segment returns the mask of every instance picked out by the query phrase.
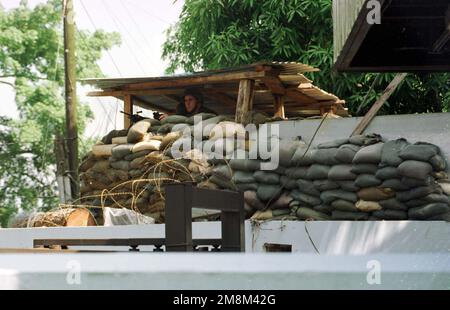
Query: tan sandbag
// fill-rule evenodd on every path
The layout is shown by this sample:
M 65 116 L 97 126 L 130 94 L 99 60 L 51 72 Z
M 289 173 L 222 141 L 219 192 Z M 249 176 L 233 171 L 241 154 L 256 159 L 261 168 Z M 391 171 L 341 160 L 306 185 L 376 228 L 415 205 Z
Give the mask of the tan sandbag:
M 213 127 L 210 133 L 209 137 L 211 140 L 215 140 L 223 138 L 231 138 L 235 136 L 240 137 L 238 138 L 244 139 L 246 131 L 245 130 L 244 125 L 233 122 L 228 121 L 224 121 L 219 123 Z
M 364 212 L 372 212 L 381 210 L 382 208 L 380 204 L 378 202 L 370 201 L 359 200 L 356 204 L 356 208 Z
M 151 125 L 151 121 L 146 119 L 138 122 L 131 127 L 128 132 L 127 138 L 127 142 L 130 143 L 136 143 L 141 141 L 147 132 Z
M 138 169 L 144 166 L 144 165 L 146 161 L 146 157 L 144 156 L 145 157 L 140 157 L 135 159 L 130 162 L 130 169 Z
M 147 142 L 146 141 L 140 142 L 136 144 L 132 147 L 132 153 L 136 153 L 140 151 L 148 150 L 153 151 L 157 151 L 160 149 L 161 141 L 155 140 L 151 140 Z
M 256 211 L 250 219 L 253 220 L 258 220 L 260 221 L 269 220 L 273 218 L 273 214 L 272 210 L 268 210 L 264 211 Z
M 125 136 L 121 136 L 123 137 L 118 137 L 112 138 L 112 144 L 126 144 L 127 142 L 127 137 Z
M 94 145 L 92 148 L 92 152 L 94 156 L 99 157 L 108 157 L 112 155 L 112 149 L 118 144 L 109 144 L 105 145 Z
M 389 188 L 380 188 L 373 187 L 369 188 L 365 188 L 360 190 L 357 194 L 360 199 L 368 201 L 377 201 L 386 200 L 395 196 L 395 191 Z
M 164 137 L 165 136 L 158 135 L 155 135 L 151 136 L 151 139 L 154 140 L 162 141 Z
M 204 181 L 202 182 L 197 185 L 199 188 L 203 188 L 216 190 L 220 188 L 215 184 L 209 181 Z
M 182 137 L 182 132 L 176 131 L 175 132 L 171 132 L 164 136 L 160 145 L 160 150 L 164 150 L 170 146 L 173 142 Z
M 439 180 L 438 183 L 439 185 L 442 189 L 445 194 L 450 196 L 450 180 Z

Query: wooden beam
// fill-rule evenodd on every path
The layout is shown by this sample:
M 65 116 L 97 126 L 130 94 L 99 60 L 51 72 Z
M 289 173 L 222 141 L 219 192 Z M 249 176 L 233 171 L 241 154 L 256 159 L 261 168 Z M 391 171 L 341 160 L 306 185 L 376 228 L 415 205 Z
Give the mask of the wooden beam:
M 184 91 L 181 89 L 145 89 L 143 90 L 136 90 L 132 91 L 122 90 L 114 90 L 96 91 L 88 92 L 87 96 L 94 97 L 104 97 L 108 96 L 117 97 L 122 97 L 125 95 L 133 95 L 137 96 L 148 95 L 175 95 L 180 94 Z
M 284 97 L 284 96 L 275 94 L 274 97 L 274 116 L 283 118 L 284 120 L 285 116 Z
M 273 94 L 278 95 L 285 95 L 286 91 L 286 90 L 283 84 L 280 79 L 279 79 L 277 74 L 272 73 L 267 75 L 262 79 L 262 80 L 265 85 L 270 89 Z
M 290 88 L 291 89 L 286 89 L 286 96 L 294 100 L 300 104 L 304 105 L 308 105 L 313 104 L 318 102 L 318 101 L 310 97 L 305 95 L 299 91 L 295 88 L 294 89 Z
M 135 105 L 148 109 L 160 112 L 167 113 L 171 113 L 174 111 L 167 108 L 156 105 L 153 103 L 141 98 L 134 97 L 133 100 L 134 105 Z
M 160 88 L 181 87 L 197 85 L 229 82 L 234 81 L 245 79 L 258 79 L 262 78 L 266 75 L 266 71 L 259 72 L 251 71 L 247 71 L 249 72 L 227 73 L 220 74 L 209 76 L 197 76 L 178 78 L 166 79 L 162 80 L 158 80 L 147 82 L 125 85 L 124 90 L 138 90 L 156 88 Z
M 241 123 L 247 125 L 250 121 L 250 113 L 253 107 L 254 89 L 255 81 L 248 79 L 244 79 L 240 81 L 239 88 L 239 92 L 237 100 L 235 120 L 237 123 Z
M 218 92 L 211 89 L 212 90 L 202 90 L 202 93 L 209 98 L 217 100 L 223 104 L 231 107 L 236 108 L 237 101 L 229 96 L 221 92 Z
M 133 99 L 131 95 L 128 94 L 124 96 L 124 112 L 129 114 L 132 115 L 133 113 Z M 127 115 L 123 114 L 124 118 L 124 128 L 127 129 L 129 128 L 131 124 L 131 120 L 130 119 Z
M 363 118 L 352 133 L 352 136 L 362 134 L 367 127 L 375 116 L 379 110 L 389 98 L 396 89 L 405 78 L 407 75 L 407 73 L 401 73 L 396 75 L 391 83 L 387 87 L 379 99 L 373 104 L 371 108 L 368 112 Z

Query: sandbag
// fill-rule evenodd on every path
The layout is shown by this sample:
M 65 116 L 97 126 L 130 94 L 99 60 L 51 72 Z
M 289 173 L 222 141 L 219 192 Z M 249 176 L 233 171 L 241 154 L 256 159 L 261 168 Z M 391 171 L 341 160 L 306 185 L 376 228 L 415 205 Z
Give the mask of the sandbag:
M 281 208 L 279 209 L 273 209 L 272 211 L 273 217 L 274 219 L 278 217 L 284 217 L 288 216 L 291 212 L 290 209 L 286 208 Z
M 271 210 L 267 210 L 265 211 L 256 211 L 252 216 L 250 219 L 250 220 L 257 221 L 262 221 L 269 220 L 273 218 L 273 211 Z
M 442 190 L 446 195 L 450 195 L 450 181 L 447 181 L 442 180 L 438 181 L 438 183 Z
M 379 169 L 375 174 L 375 175 L 378 179 L 383 180 L 391 179 L 400 178 L 399 172 L 397 168 L 395 167 L 386 167 Z
M 310 166 L 307 171 L 306 179 L 311 180 L 323 179 L 327 179 L 328 178 L 328 174 L 330 170 L 330 166 L 315 164 L 314 164 Z
M 145 156 L 151 153 L 153 151 L 148 150 L 145 150 L 141 151 L 127 155 L 123 158 L 123 159 L 127 161 L 131 161 L 137 158 Z
M 255 171 L 261 169 L 261 161 L 256 159 L 232 159 L 229 161 L 229 165 L 230 165 L 232 169 L 237 170 L 246 171 L 250 172 Z
M 256 171 L 253 175 L 253 176 L 257 182 L 267 184 L 273 184 L 275 185 L 280 183 L 280 176 L 277 174 L 272 172 L 262 171 Z
M 413 178 L 418 179 L 425 179 L 431 172 L 433 170 L 431 165 L 428 163 L 420 161 L 412 160 L 406 160 L 398 166 L 398 171 L 401 176 Z
M 296 189 L 297 188 L 297 184 L 295 179 L 291 179 L 286 176 L 280 176 L 280 183 L 283 188 L 290 190 Z
M 378 143 L 373 145 L 372 145 L 361 148 L 356 154 L 354 158 L 352 163 L 355 164 L 370 163 L 374 164 L 378 164 L 381 160 L 381 154 L 384 143 Z
M 144 136 L 147 132 L 151 125 L 150 121 L 146 119 L 144 119 L 132 125 L 128 132 L 127 137 L 127 142 L 130 143 L 136 143 L 141 141 Z
M 296 151 L 300 145 L 304 146 L 304 143 L 296 140 L 282 139 L 279 142 L 279 163 L 281 166 L 288 167 L 293 165 L 292 160 L 293 157 Z
M 395 196 L 395 191 L 391 190 L 392 189 L 383 188 L 369 187 L 371 188 L 366 188 L 362 189 L 357 193 L 358 197 L 362 200 L 371 201 L 377 201 L 386 200 Z
M 351 164 L 356 154 L 360 149 L 361 147 L 356 145 L 350 144 L 345 144 L 341 146 L 340 146 L 337 151 L 335 157 L 335 159 L 341 163 Z
M 168 123 L 165 124 L 160 126 L 156 133 L 159 135 L 165 135 L 171 132 L 173 127 L 174 127 L 174 124 Z
M 233 172 L 231 168 L 228 166 L 224 165 L 220 165 L 213 168 L 212 172 L 214 176 L 215 175 L 218 176 L 227 180 L 231 180 L 233 176 Z
M 358 192 L 360 189 L 360 187 L 356 186 L 354 181 L 338 181 L 337 183 L 342 190 L 350 192 Z
M 142 151 L 148 150 L 149 151 L 157 151 L 160 149 L 161 141 L 155 140 L 151 140 L 147 142 L 139 142 L 135 144 L 132 148 L 132 153 L 136 153 Z
M 308 146 L 306 145 L 301 145 L 303 146 L 299 146 L 292 157 L 291 161 L 292 165 L 299 166 L 309 166 L 313 164 L 314 163 L 314 159 L 312 155 L 312 151 L 310 148 L 308 151 Z
M 293 190 L 290 195 L 296 200 L 301 202 L 309 206 L 312 206 L 319 205 L 323 202 L 318 197 L 312 196 L 301 192 L 297 190 Z
M 255 179 L 253 175 L 254 174 L 250 172 L 240 171 L 235 171 L 234 176 L 233 174 L 232 180 L 235 184 L 248 183 L 255 183 Z
M 328 191 L 325 191 L 321 193 L 320 197 L 322 201 L 326 204 L 329 204 L 335 200 L 340 199 L 349 201 L 355 203 L 358 199 L 356 194 L 351 192 L 347 192 L 342 190 L 332 190 Z
M 286 169 L 285 174 L 288 177 L 292 179 L 297 179 L 301 178 L 305 179 L 307 176 L 308 168 L 306 167 L 291 167 Z
M 296 182 L 298 186 L 298 190 L 303 193 L 318 197 L 320 196 L 320 191 L 316 189 L 316 188 L 313 183 L 313 182 L 306 180 L 298 179 Z
M 258 199 L 256 191 L 245 191 L 244 194 L 244 198 L 245 202 L 249 205 L 254 209 L 259 210 L 264 210 L 266 207 L 266 205 Z
M 283 192 L 280 197 L 270 204 L 269 208 L 273 210 L 278 209 L 289 208 L 289 206 L 291 202 L 293 199 L 293 197 L 289 195 L 285 192 Z
M 338 148 L 345 144 L 346 144 L 350 141 L 346 138 L 342 138 L 344 139 L 338 139 L 323 143 L 318 144 L 317 147 L 319 149 Z
M 362 135 L 356 135 L 349 138 L 349 143 L 356 145 L 363 146 L 365 146 L 375 144 L 382 141 L 382 139 L 380 135 L 376 134 L 372 133 L 374 134 Z
M 382 208 L 380 204 L 378 202 L 370 201 L 359 200 L 356 204 L 356 208 L 361 211 L 364 212 L 372 212 L 381 210 Z
M 230 138 L 238 137 L 239 138 L 245 139 L 246 132 L 244 126 L 241 124 L 233 122 L 228 121 L 224 121 L 219 123 L 213 127 L 210 133 L 209 138 L 211 140 L 223 139 Z
M 120 144 L 122 145 L 118 145 L 112 148 L 112 157 L 116 158 L 117 159 L 121 159 L 128 155 L 132 153 L 132 149 L 134 145 L 135 144 Z
M 130 162 L 122 160 L 116 162 L 110 163 L 110 166 L 114 168 L 115 169 L 126 171 L 128 171 L 130 168 Z
M 377 178 L 373 175 L 367 174 L 362 174 L 358 176 L 355 181 L 355 185 L 362 188 L 378 186 L 379 185 L 383 182 Z
M 258 187 L 257 194 L 258 198 L 262 201 L 266 201 L 273 200 L 278 198 L 282 191 L 282 190 L 281 186 L 277 185 L 273 185 L 261 184 Z
M 209 182 L 213 183 L 219 186 L 220 188 L 232 190 L 237 190 L 237 187 L 230 181 L 215 175 L 213 175 L 208 179 L 209 181 Z
M 401 182 L 406 186 L 409 188 L 425 186 L 428 186 L 436 183 L 434 178 L 430 176 L 428 176 L 424 179 L 420 179 L 410 178 L 405 177 L 401 178 Z
M 432 193 L 436 192 L 437 189 L 436 186 L 431 185 L 429 186 L 417 187 L 410 190 L 409 191 L 397 192 L 396 196 L 399 201 L 404 202 L 415 199 L 419 199 L 420 198 L 428 195 Z
M 326 179 L 324 180 L 317 180 L 313 181 L 314 187 L 320 192 L 329 190 L 338 189 L 339 188 L 339 184 L 333 181 Z
M 445 180 L 449 178 L 449 177 L 447 173 L 443 171 L 439 171 L 441 172 L 433 172 L 432 171 L 431 176 L 434 178 L 438 180 Z
M 116 137 L 112 138 L 112 144 L 126 144 L 127 142 L 127 136 L 122 136 L 120 137 Z
M 408 216 L 410 219 L 425 220 L 431 217 L 433 217 L 446 213 L 450 211 L 450 207 L 446 204 L 440 203 L 433 203 L 423 206 L 409 209 L 408 212 Z
M 216 116 L 215 114 L 211 113 L 200 113 L 196 114 L 187 118 L 186 123 L 191 124 L 189 125 L 194 125 L 194 121 L 195 119 L 199 119 L 202 121 L 204 121 L 212 118 Z
M 445 213 L 441 214 L 440 214 L 436 216 L 433 216 L 427 219 L 427 220 L 436 221 L 443 221 L 450 222 L 450 212 Z
M 108 160 L 99 160 L 101 161 L 96 161 L 94 165 L 92 166 L 91 170 L 96 172 L 103 173 L 110 169 L 110 164 Z
M 110 131 L 107 135 L 102 138 L 101 142 L 106 145 L 111 144 L 112 144 L 112 138 L 124 136 L 126 136 L 128 132 L 128 129 L 125 129 L 121 130 L 114 130 Z
M 408 218 L 408 214 L 406 211 L 396 210 L 381 210 L 373 212 L 373 215 L 382 220 L 407 220 Z
M 351 172 L 355 174 L 373 174 L 377 173 L 378 169 L 378 165 L 374 164 L 356 164 L 352 166 Z
M 309 220 L 326 221 L 331 219 L 332 218 L 328 215 L 319 211 L 304 207 L 301 207 L 297 209 L 296 214 L 299 219 L 304 220 Z
M 92 148 L 92 154 L 96 157 L 108 157 L 112 155 L 112 149 L 116 147 L 118 145 L 114 144 L 108 144 L 106 145 L 93 145 Z
M 409 189 L 409 187 L 402 183 L 401 180 L 397 179 L 390 179 L 383 181 L 383 183 L 378 187 L 385 188 L 389 188 L 395 191 L 404 191 Z
M 339 162 L 335 157 L 338 149 L 336 148 L 325 148 L 323 149 L 315 149 L 312 151 L 312 155 L 314 159 L 315 162 L 319 164 L 332 166 L 338 164 Z
M 336 210 L 335 209 L 332 213 L 332 216 L 331 216 L 333 220 L 347 220 L 360 221 L 364 221 L 369 219 L 369 215 L 368 213 L 360 212 L 348 212 Z
M 342 211 L 354 212 L 358 212 L 358 210 L 356 207 L 354 202 L 352 202 L 345 200 L 341 199 L 337 199 L 332 202 L 331 205 L 334 209 Z
M 248 191 L 257 191 L 258 187 L 258 183 L 238 183 L 240 184 L 235 184 L 235 186 L 238 190 L 243 192 Z
M 180 115 L 168 115 L 170 116 L 166 116 L 161 122 L 162 125 L 167 124 L 175 124 L 186 123 L 188 122 L 188 118 L 186 116 Z
M 322 213 L 329 215 L 331 215 L 333 209 L 334 208 L 329 205 L 321 204 L 322 205 L 314 206 L 313 209 L 315 210 Z
M 430 158 L 429 162 L 432 166 L 434 171 L 443 171 L 446 169 L 447 165 L 445 160 L 442 156 L 438 155 L 434 155 L 434 156 Z
M 422 161 L 427 162 L 432 157 L 438 154 L 439 153 L 439 149 L 436 145 L 432 145 L 432 144 L 422 142 L 418 142 L 418 143 L 413 144 L 406 147 L 401 151 L 399 156 L 404 160 L 409 160 Z
M 144 157 L 140 157 L 136 158 L 135 159 L 131 161 L 129 165 L 130 169 L 138 169 L 144 166 L 144 165 L 146 161 L 145 155 Z
M 353 173 L 351 172 L 352 168 L 352 165 L 346 164 L 342 164 L 340 165 L 336 165 L 331 168 L 328 174 L 328 178 L 335 181 L 354 180 L 357 176 Z
M 395 210 L 406 211 L 408 208 L 405 204 L 399 201 L 395 198 L 389 198 L 391 199 L 383 200 L 379 201 L 380 206 L 385 209 Z
M 406 139 L 400 138 L 402 139 L 393 140 L 386 142 L 383 146 L 381 154 L 381 165 L 386 166 L 391 166 L 396 167 L 401 164 L 403 160 L 402 159 L 399 155 L 409 144 Z

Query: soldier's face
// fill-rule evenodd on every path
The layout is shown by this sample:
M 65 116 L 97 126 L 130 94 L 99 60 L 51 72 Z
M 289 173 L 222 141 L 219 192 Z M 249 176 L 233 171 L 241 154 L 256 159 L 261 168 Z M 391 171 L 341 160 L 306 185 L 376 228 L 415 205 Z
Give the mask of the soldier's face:
M 184 98 L 184 104 L 187 111 L 189 113 L 193 112 L 197 106 L 197 102 L 196 98 L 190 95 L 186 95 Z

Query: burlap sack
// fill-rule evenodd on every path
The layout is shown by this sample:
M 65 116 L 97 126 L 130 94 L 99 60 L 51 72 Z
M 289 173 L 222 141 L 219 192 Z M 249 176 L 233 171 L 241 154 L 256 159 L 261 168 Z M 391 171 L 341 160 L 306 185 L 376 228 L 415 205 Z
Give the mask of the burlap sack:
M 381 208 L 393 210 L 406 211 L 408 208 L 405 204 L 399 201 L 395 198 L 389 198 L 391 199 L 383 200 L 379 201 L 379 204 L 383 207 Z
M 428 163 L 422 161 L 410 160 L 406 160 L 398 166 L 398 171 L 401 176 L 413 178 L 418 179 L 425 179 L 431 172 L 433 170 L 431 165 Z
M 434 145 L 427 143 L 421 142 L 419 142 L 412 145 L 410 145 L 406 147 L 401 151 L 399 156 L 404 160 L 409 160 L 422 161 L 426 162 L 430 160 L 430 158 L 438 154 L 439 152 L 439 148 L 435 145 Z
M 361 211 L 364 212 L 372 212 L 381 210 L 382 208 L 380 204 L 378 202 L 370 201 L 359 200 L 356 204 L 356 208 Z
M 301 207 L 297 209 L 296 214 L 299 219 L 303 220 L 307 220 L 326 221 L 331 219 L 331 217 L 330 216 L 324 213 L 320 212 L 319 211 L 304 207 Z
M 338 199 L 346 200 L 355 203 L 358 199 L 356 194 L 351 192 L 347 192 L 342 190 L 331 190 L 329 191 L 325 191 L 321 193 L 320 197 L 322 201 L 326 204 L 330 204 L 334 201 Z
M 298 186 L 298 190 L 303 193 L 314 196 L 319 197 L 320 195 L 320 191 L 316 189 L 316 188 L 313 183 L 313 182 L 307 180 L 299 179 L 296 182 Z
M 290 194 L 295 200 L 299 201 L 304 204 L 310 206 L 320 205 L 322 202 L 320 198 L 303 193 L 297 190 L 293 190 Z
M 331 216 L 333 220 L 347 220 L 360 221 L 364 221 L 369 219 L 369 215 L 368 213 L 360 212 L 348 212 L 336 210 L 335 209 L 332 213 L 332 216 Z
M 356 154 L 360 149 L 362 147 L 352 144 L 345 144 L 341 146 L 340 146 L 336 153 L 335 158 L 335 159 L 341 163 L 350 164 L 351 164 Z
M 450 181 L 448 180 L 439 180 L 438 183 L 442 190 L 446 195 L 450 195 Z
M 317 180 L 313 181 L 314 187 L 320 192 L 329 190 L 338 189 L 339 188 L 339 184 L 333 181 L 326 179 L 324 180 Z
M 116 137 L 112 138 L 112 144 L 124 144 L 128 143 L 127 140 L 127 136 L 124 136 L 120 137 Z
M 328 174 L 328 178 L 331 180 L 337 181 L 354 180 L 357 176 L 353 173 L 351 172 L 352 168 L 352 165 L 346 164 L 342 164 L 340 165 L 336 165 L 331 168 Z
M 383 188 L 369 187 L 371 188 L 366 188 L 362 189 L 357 193 L 358 197 L 362 200 L 371 201 L 377 201 L 386 200 L 395 196 L 395 191 L 394 191 L 390 189 Z
M 447 204 L 441 203 L 433 203 L 423 206 L 409 209 L 408 212 L 408 217 L 411 219 L 421 220 L 425 220 L 431 217 L 433 217 L 450 212 L 450 208 Z
M 157 151 L 160 149 L 161 141 L 155 140 L 151 140 L 147 142 L 139 142 L 134 145 L 132 149 L 132 153 L 135 153 L 147 150 L 150 151 Z
M 365 163 L 378 164 L 381 160 L 381 154 L 383 146 L 383 143 L 379 143 L 372 145 L 361 148 L 356 154 L 354 158 L 352 163 L 355 164 L 361 164 Z
M 151 123 L 149 120 L 145 119 L 138 122 L 133 125 L 129 130 L 127 136 L 127 142 L 130 143 L 136 143 L 141 141 L 144 136 L 147 132 L 151 125 Z
M 96 157 L 108 157 L 112 155 L 112 149 L 116 147 L 118 145 L 114 144 L 109 144 L 107 145 L 93 145 L 92 148 L 92 154 Z
M 332 202 L 331 205 L 335 210 L 353 212 L 358 212 L 358 210 L 356 207 L 354 202 L 352 202 L 345 200 L 341 199 L 337 199 Z
M 372 187 L 374 187 L 379 185 L 383 182 L 377 178 L 373 175 L 369 174 L 362 174 L 358 176 L 355 181 L 355 185 L 361 188 Z
M 351 172 L 355 174 L 373 174 L 377 173 L 378 169 L 378 165 L 372 164 L 356 164 L 352 166 Z

